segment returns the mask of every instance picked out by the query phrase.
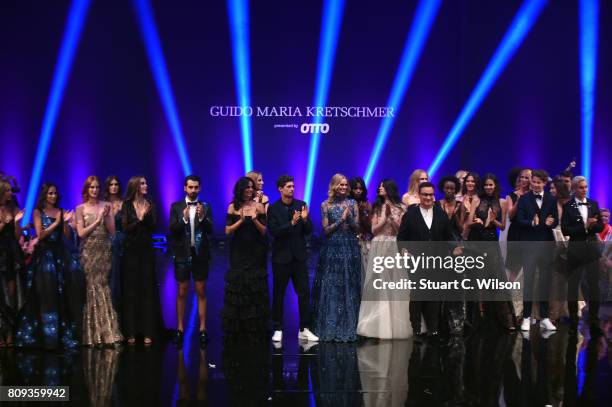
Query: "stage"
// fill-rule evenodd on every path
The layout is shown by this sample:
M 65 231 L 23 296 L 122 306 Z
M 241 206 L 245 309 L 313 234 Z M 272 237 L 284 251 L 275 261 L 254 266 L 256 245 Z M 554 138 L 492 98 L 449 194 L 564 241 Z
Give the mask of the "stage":
M 610 339 L 612 332 L 612 308 L 602 307 L 609 317 L 600 324 L 608 337 L 590 338 L 587 329 L 580 328 L 577 334 L 570 334 L 568 325 L 560 323 L 558 332 L 544 339 L 536 326 L 532 327 L 528 340 L 522 333 L 512 333 L 486 328 L 466 336 L 434 341 L 360 339 L 357 343 L 300 343 L 297 338 L 298 327 L 296 299 L 290 287 L 286 300 L 284 338 L 281 346 L 270 344 L 224 347 L 219 316 L 223 302 L 224 277 L 227 267 L 227 249 L 217 240 L 207 289 L 209 309 L 207 329 L 212 338 L 206 348 L 200 348 L 197 333 L 197 312 L 193 313 L 193 291 L 188 304 L 189 321 L 184 346 L 180 349 L 171 342 L 159 343 L 149 347 L 124 345 L 116 349 L 79 348 L 73 351 L 42 352 L 11 349 L 0 349 L 1 366 L 0 375 L 3 385 L 55 385 L 70 386 L 70 398 L 73 405 L 220 405 L 355 406 L 454 405 L 545 405 L 606 405 L 612 398 L 612 372 Z M 176 286 L 170 257 L 160 251 L 158 255 L 158 271 L 166 328 L 176 327 L 175 304 Z M 312 253 L 310 264 L 316 262 L 316 253 Z

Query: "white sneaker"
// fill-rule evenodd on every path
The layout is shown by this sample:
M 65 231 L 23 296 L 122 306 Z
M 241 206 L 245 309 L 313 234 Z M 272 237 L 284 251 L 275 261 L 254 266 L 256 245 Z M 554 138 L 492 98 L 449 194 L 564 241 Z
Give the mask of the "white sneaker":
M 272 337 L 272 341 L 275 342 L 280 342 L 282 341 L 282 337 L 283 335 L 281 330 L 276 330 L 273 335 Z
M 546 330 L 540 332 L 540 337 L 543 339 L 549 339 L 552 335 L 556 334 L 556 331 Z
M 545 330 L 552 331 L 556 331 L 557 328 L 555 326 L 550 320 L 549 318 L 545 318 L 540 321 L 540 328 Z
M 530 331 L 531 319 L 530 317 L 525 317 L 527 318 L 524 318 L 521 324 L 521 330 L 524 331 Z
M 307 341 L 318 342 L 319 338 L 311 332 L 308 328 L 304 328 L 303 330 L 299 331 L 298 335 L 298 339 L 307 340 Z

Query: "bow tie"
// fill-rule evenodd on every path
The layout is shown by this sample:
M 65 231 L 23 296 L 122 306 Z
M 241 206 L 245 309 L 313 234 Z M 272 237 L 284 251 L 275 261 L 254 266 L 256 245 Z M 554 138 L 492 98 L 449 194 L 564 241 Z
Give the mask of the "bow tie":
M 187 205 L 190 206 L 194 206 L 198 204 L 198 202 L 196 201 L 194 202 L 187 202 Z
M 588 206 L 588 202 L 578 202 L 578 205 L 581 205 Z
M 543 195 L 535 194 L 534 195 L 536 200 L 542 200 L 543 197 L 541 196 Z

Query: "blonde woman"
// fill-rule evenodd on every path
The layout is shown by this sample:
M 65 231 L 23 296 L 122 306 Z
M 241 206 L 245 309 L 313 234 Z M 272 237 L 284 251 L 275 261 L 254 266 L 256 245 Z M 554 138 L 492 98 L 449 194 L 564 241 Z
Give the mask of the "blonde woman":
M 429 181 L 429 177 L 426 171 L 421 169 L 417 169 L 412 172 L 409 181 L 408 191 L 402 196 L 402 203 L 407 207 L 414 204 L 419 204 L 420 200 L 418 192 L 418 187 L 421 183 Z
M 321 204 L 322 224 L 326 237 L 321 249 L 313 286 L 313 329 L 321 341 L 329 341 L 348 342 L 357 340 L 356 330 L 361 296 L 361 262 L 360 247 L 356 236 L 359 231 L 359 209 L 356 201 L 349 196 L 350 192 L 348 180 L 343 174 L 335 174 L 329 183 L 328 198 Z
M 245 175 L 254 182 L 255 187 L 255 191 L 253 199 L 255 201 L 263 206 L 266 212 L 268 208 L 269 204 L 269 197 L 263 193 L 263 187 L 264 183 L 262 173 L 257 171 L 250 171 Z

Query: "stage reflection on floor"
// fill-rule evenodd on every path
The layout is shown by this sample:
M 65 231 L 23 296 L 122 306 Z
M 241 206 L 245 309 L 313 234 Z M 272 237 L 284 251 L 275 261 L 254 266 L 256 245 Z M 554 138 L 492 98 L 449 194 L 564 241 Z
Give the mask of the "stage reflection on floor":
M 609 405 L 612 401 L 612 353 L 608 336 L 592 337 L 582 327 L 572 334 L 565 324 L 553 335 L 542 335 L 534 326 L 528 338 L 519 333 L 510 334 L 486 328 L 465 338 L 459 337 L 438 341 L 417 342 L 412 340 L 378 341 L 366 340 L 350 344 L 328 343 L 298 343 L 295 297 L 287 290 L 285 338 L 281 347 L 270 344 L 224 346 L 221 337 L 219 316 L 223 295 L 223 277 L 226 265 L 221 249 L 215 259 L 208 286 L 210 317 L 208 327 L 212 340 L 206 349 L 200 349 L 197 340 L 197 316 L 190 300 L 190 322 L 184 347 L 180 349 L 170 343 L 114 349 L 82 349 L 72 352 L 40 352 L 0 349 L 0 385 L 68 385 L 72 402 L 79 405 L 109 406 L 114 405 L 231 405 L 352 406 L 457 405 Z M 164 316 L 168 327 L 175 327 L 174 305 L 175 285 L 168 257 L 159 255 L 160 290 L 164 299 Z M 602 323 L 603 333 L 612 333 L 612 317 Z M 603 309 L 612 316 L 612 306 Z

